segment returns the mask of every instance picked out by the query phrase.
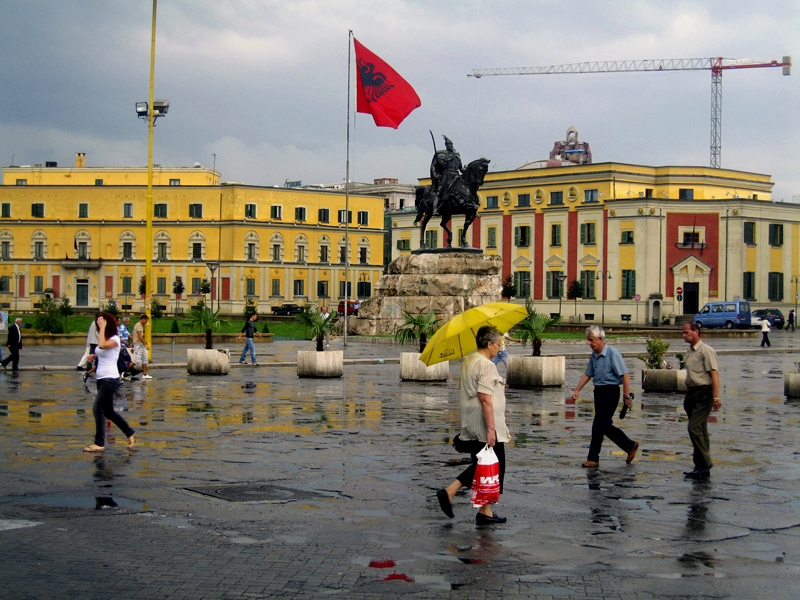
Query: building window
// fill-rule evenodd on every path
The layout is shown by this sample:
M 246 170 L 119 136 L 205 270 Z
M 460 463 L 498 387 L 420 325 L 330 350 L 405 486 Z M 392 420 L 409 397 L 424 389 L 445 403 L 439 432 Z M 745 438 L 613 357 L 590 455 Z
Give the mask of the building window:
M 201 282 L 201 278 L 196 277 L 192 277 L 192 285 L 191 287 L 193 296 L 194 295 L 198 295 L 200 294 Z
M 768 272 L 768 299 L 771 301 L 782 301 L 784 296 L 783 291 L 783 284 L 784 274 L 781 272 Z
M 339 224 L 344 224 L 345 222 L 352 223 L 352 211 L 348 211 L 343 209 L 338 211 L 338 220 Z
M 487 243 L 486 248 L 497 248 L 496 241 L 496 237 L 497 227 L 487 227 Z
M 368 226 L 369 222 L 369 212 L 367 211 L 358 211 L 358 225 L 367 226 Z
M 274 296 L 280 296 L 280 279 L 274 278 L 276 279 L 272 279 L 271 286 L 271 295 Z
M 103 179 L 95 179 L 95 186 L 103 186 Z
M 558 298 L 562 296 L 562 287 L 560 277 L 564 273 L 560 271 L 548 271 L 546 274 L 546 296 L 549 298 Z
M 154 204 L 154 218 L 168 218 L 168 205 L 165 203 Z
M 192 260 L 202 260 L 202 246 L 203 246 L 201 242 L 192 242 Z
M 526 271 L 519 271 L 514 273 L 514 282 L 516 289 L 516 297 L 521 298 L 528 298 L 530 295 L 530 272 Z
M 299 280 L 294 280 L 294 296 L 305 296 L 304 289 L 305 281 L 301 279 Z
M 156 280 L 157 285 L 156 294 L 166 294 L 167 292 L 166 287 L 167 289 L 167 281 L 166 277 L 157 277 L 157 282 Z
M 359 248 L 359 260 L 360 264 L 368 264 L 368 248 L 361 247 L 363 248 Z
M 2 275 L 4 276 L 0 276 L 0 292 L 10 292 L 10 277 L 6 275 Z
M 527 194 L 518 194 L 517 198 L 518 198 L 517 206 L 520 207 L 530 207 L 530 194 L 526 193 Z
M 358 281 L 357 284 L 357 298 L 369 298 L 371 295 L 371 282 L 367 281 Z
M 411 239 L 400 239 L 398 240 L 397 241 L 397 249 L 400 250 L 410 250 L 411 243 Z
M 271 260 L 277 262 L 281 261 L 280 255 L 281 257 L 281 245 L 279 244 L 273 244 L 272 247 L 272 255 Z
M 89 207 L 87 203 L 79 203 L 78 208 L 78 218 L 88 218 L 89 214 Z
M 254 296 L 256 293 L 256 280 L 253 278 L 246 278 L 246 295 L 250 296 Z
M 352 296 L 352 288 L 350 282 L 340 281 L 339 284 L 339 297 L 344 299 L 345 295 L 349 298 Z
M 694 190 L 690 188 L 680 188 L 679 191 L 679 199 L 686 200 L 694 200 Z
M 203 218 L 203 204 L 189 204 L 189 218 L 199 218 L 197 219 Z
M 683 232 L 683 246 L 689 246 L 693 248 L 700 243 L 700 232 Z
M 584 203 L 598 203 L 599 199 L 598 189 L 588 189 L 584 191 Z
M 530 226 L 525 225 L 521 226 L 515 227 L 514 234 L 515 232 L 515 246 L 520 247 L 526 247 L 530 246 L 531 239 L 530 236 Z
M 122 279 L 122 294 L 132 294 L 132 277 L 128 276 L 124 276 Z
M 326 280 L 322 281 L 317 281 L 317 296 L 321 298 L 329 298 L 329 281 Z
M 124 203 L 123 206 L 123 218 L 133 218 L 133 204 L 131 203 Z
M 31 206 L 31 216 L 34 218 L 44 218 L 44 203 L 33 203 Z
M 596 244 L 596 222 L 587 222 L 581 224 L 580 229 L 580 240 L 581 244 L 588 245 L 592 245 Z
M 583 291 L 583 298 L 595 298 L 596 272 L 593 270 L 585 270 L 581 271 L 580 280 Z
M 11 245 L 9 241 L 2 241 L 0 244 L 0 258 L 6 260 L 11 258 L 11 253 L 10 249 Z
M 296 249 L 297 262 L 305 262 L 306 260 L 306 247 L 301 245 L 299 245 Z
M 256 244 L 251 242 L 247 244 L 246 249 L 246 259 L 251 261 L 256 260 Z
M 653 189 L 651 188 L 646 188 L 645 191 L 645 197 L 649 198 L 653 197 Z
M 270 218 L 276 220 L 282 220 L 282 205 L 272 205 L 270 208 Z
M 157 260 L 164 261 L 168 259 L 168 254 L 167 256 L 168 248 L 168 244 L 165 242 L 159 242 L 157 245 Z M 193 250 L 194 253 L 194 247 Z
M 320 248 L 319 260 L 323 263 L 326 263 L 330 261 L 329 252 L 329 245 L 321 245 Z
M 84 241 L 80 241 L 78 244 L 78 259 L 83 260 L 88 259 L 88 243 Z
M 181 185 L 181 183 L 180 179 L 170 179 L 169 181 L 169 185 L 172 186 L 177 186 Z
M 425 235 L 425 243 L 427 248 L 432 249 L 438 248 L 438 230 L 426 230 Z
M 339 261 L 341 264 L 345 264 L 347 259 L 347 248 L 345 245 L 341 245 L 339 249 Z
M 318 211 L 318 221 L 321 223 L 330 223 L 330 210 L 327 208 L 320 208 Z
M 26 186 L 27 184 L 27 179 L 16 179 L 16 185 L 19 186 Z
M 295 220 L 300 222 L 304 222 L 308 219 L 306 218 L 307 212 L 306 207 L 295 207 Z
M 551 246 L 561 246 L 561 224 L 551 224 Z
M 34 244 L 34 259 L 44 259 L 44 242 L 36 241 Z
M 36 293 L 42 293 L 44 288 L 43 281 L 43 276 L 37 275 L 38 276 L 34 276 L 34 290 L 32 290 Z
M 3 218 L 10 218 L 11 216 L 11 204 L 9 203 L 2 203 L 2 211 L 0 215 Z
M 253 218 L 253 219 L 257 218 L 257 204 L 245 204 L 245 218 Z
M 563 191 L 558 191 L 556 192 L 550 192 L 550 205 L 563 205 L 564 202 L 563 197 Z
M 630 230 L 621 231 L 621 235 L 620 244 L 634 244 L 634 231 Z
M 635 270 L 622 270 L 621 275 L 621 290 L 620 299 L 632 299 L 636 294 L 636 275 Z
M 123 242 L 123 257 L 122 255 L 123 260 L 131 260 L 133 257 L 133 242 Z
M 778 247 L 783 245 L 783 224 L 769 224 L 769 244 L 772 246 Z
M 750 245 L 756 245 L 756 237 L 755 230 L 756 222 L 744 222 L 744 243 Z
M 755 272 L 743 272 L 743 298 L 746 300 L 752 301 L 756 300 L 755 291 Z
M 499 205 L 498 200 L 498 196 L 487 196 L 486 201 L 487 203 L 486 208 L 489 209 L 497 209 Z

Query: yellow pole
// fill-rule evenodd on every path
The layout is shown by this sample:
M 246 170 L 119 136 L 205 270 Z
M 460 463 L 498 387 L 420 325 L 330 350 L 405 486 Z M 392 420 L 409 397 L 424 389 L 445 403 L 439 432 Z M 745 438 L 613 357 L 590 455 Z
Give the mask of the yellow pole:
M 153 281 L 152 274 L 152 256 L 153 244 L 152 223 L 154 206 L 152 193 L 153 173 L 153 132 L 154 118 L 153 113 L 154 91 L 154 75 L 155 53 L 157 0 L 153 0 L 151 48 L 148 129 L 148 169 L 147 192 L 146 223 L 146 243 L 145 247 L 146 259 L 145 275 L 146 279 L 146 313 L 149 325 L 145 331 L 145 338 L 148 349 L 148 359 L 152 358 L 152 326 L 151 305 Z

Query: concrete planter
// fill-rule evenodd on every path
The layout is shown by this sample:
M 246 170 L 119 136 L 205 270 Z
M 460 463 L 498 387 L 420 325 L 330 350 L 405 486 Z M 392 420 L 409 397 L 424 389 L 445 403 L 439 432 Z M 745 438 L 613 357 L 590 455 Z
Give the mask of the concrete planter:
M 189 374 L 227 375 L 230 371 L 230 349 L 187 349 L 187 370 Z
M 429 366 L 419 360 L 421 353 L 402 353 L 400 361 L 400 380 L 425 381 L 444 381 L 448 379 L 449 375 L 449 361 L 442 362 Z
M 648 370 L 642 370 L 642 387 L 644 391 L 686 392 L 686 369 L 650 369 Z
M 343 376 L 343 351 L 297 351 L 297 373 L 298 377 L 311 378 L 330 378 Z
M 565 382 L 565 356 L 527 356 L 513 355 L 508 357 L 507 381 L 510 387 L 526 388 L 552 386 L 563 386 Z
M 785 373 L 784 390 L 785 396 L 788 398 L 800 398 L 800 373 L 796 372 Z

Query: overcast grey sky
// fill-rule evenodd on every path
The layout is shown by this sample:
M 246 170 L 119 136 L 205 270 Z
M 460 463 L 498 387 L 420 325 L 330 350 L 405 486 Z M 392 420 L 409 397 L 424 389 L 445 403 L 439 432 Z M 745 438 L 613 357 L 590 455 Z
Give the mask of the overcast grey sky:
M 155 97 L 171 100 L 170 112 L 156 126 L 154 162 L 167 166 L 213 165 L 213 153 L 223 180 L 277 186 L 287 179 L 315 183 L 345 180 L 348 32 L 394 67 L 416 90 L 423 104 L 397 130 L 375 127 L 369 115 L 357 115 L 352 124 L 351 179 L 361 181 L 393 176 L 408 184 L 426 175 L 432 150 L 429 130 L 450 136 L 465 162 L 484 155 L 492 160 L 491 170 L 510 169 L 544 157 L 572 125 L 591 146 L 595 162 L 617 161 L 649 165 L 709 165 L 711 74 L 707 71 L 467 78 L 475 68 L 538 66 L 600 60 L 721 57 L 772 60 L 799 53 L 800 5 L 797 1 L 641 1 L 439 0 L 160 0 L 158 4 Z M 54 160 L 61 166 L 73 165 L 75 152 L 87 152 L 87 166 L 144 166 L 147 161 L 147 126 L 135 117 L 134 102 L 148 99 L 152 0 L 8 0 L 0 24 L 2 88 L 0 95 L 0 165 L 25 165 Z M 722 167 L 772 174 L 776 200 L 800 194 L 798 115 L 800 68 L 790 78 L 775 68 L 729 71 L 723 76 Z

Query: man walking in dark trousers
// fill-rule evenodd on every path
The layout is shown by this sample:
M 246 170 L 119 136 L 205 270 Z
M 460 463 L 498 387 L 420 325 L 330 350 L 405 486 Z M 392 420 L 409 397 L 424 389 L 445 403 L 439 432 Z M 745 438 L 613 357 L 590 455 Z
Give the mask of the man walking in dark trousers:
M 251 361 L 254 366 L 257 366 L 254 342 L 254 335 L 256 334 L 260 337 L 262 337 L 261 333 L 255 329 L 255 322 L 257 318 L 257 314 L 253 313 L 243 327 L 242 331 L 237 338 L 237 342 L 241 340 L 242 334 L 246 335 L 245 345 L 239 363 L 244 365 L 248 350 L 250 353 Z
M 684 402 L 684 408 L 689 418 L 688 431 L 694 449 L 693 454 L 695 469 L 684 474 L 693 479 L 707 479 L 713 466 L 710 455 L 710 442 L 707 425 L 707 420 L 712 410 L 716 411 L 723 407 L 719 395 L 719 380 L 717 356 L 715 351 L 700 340 L 700 328 L 697 323 L 693 322 L 683 326 L 683 338 L 691 346 L 685 357 L 687 376 L 686 381 L 687 391 Z
M 600 450 L 605 435 L 627 453 L 626 462 L 630 464 L 634 459 L 639 443 L 632 440 L 620 429 L 613 425 L 613 416 L 620 400 L 620 384 L 623 388 L 623 402 L 630 408 L 632 401 L 630 390 L 630 375 L 619 350 L 605 343 L 605 332 L 601 327 L 593 326 L 586 329 L 587 342 L 593 351 L 586 371 L 571 397 L 577 401 L 580 390 L 594 377 L 594 401 L 595 415 L 592 427 L 592 437 L 587 459 L 581 466 L 589 468 L 599 466 Z
M 12 364 L 12 372 L 18 372 L 19 352 L 22 347 L 21 338 L 21 332 L 20 327 L 22 323 L 22 318 L 17 317 L 13 325 L 9 326 L 8 333 L 7 346 L 9 350 L 9 356 L 2 360 L 2 366 L 4 370 L 9 362 Z

